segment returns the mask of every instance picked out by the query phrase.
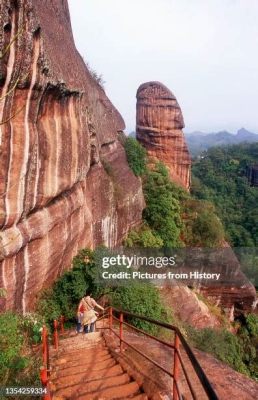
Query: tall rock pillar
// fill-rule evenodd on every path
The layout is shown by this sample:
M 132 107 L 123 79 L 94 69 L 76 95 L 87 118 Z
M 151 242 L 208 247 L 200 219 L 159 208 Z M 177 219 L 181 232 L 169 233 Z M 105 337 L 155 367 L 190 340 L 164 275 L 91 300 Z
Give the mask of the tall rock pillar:
M 161 161 L 166 165 L 169 171 L 171 179 L 178 184 L 189 190 L 190 186 L 190 182 L 191 160 L 182 129 L 184 128 L 184 122 L 181 110 L 176 98 L 170 90 L 160 82 L 148 82 L 141 85 L 137 92 L 137 114 L 136 137 L 146 149 L 149 156 L 150 162 Z

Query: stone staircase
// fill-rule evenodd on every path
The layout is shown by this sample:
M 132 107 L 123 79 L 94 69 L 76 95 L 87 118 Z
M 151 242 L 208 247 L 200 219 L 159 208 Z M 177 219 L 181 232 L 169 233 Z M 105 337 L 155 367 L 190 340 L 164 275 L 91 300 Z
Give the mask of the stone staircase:
M 100 332 L 85 334 L 79 334 L 75 336 L 69 336 L 60 340 L 58 351 L 50 348 L 51 374 L 50 378 L 52 397 L 53 400 L 100 400 L 123 399 L 148 400 L 147 396 L 142 390 L 136 381 L 131 378 L 111 355 L 102 337 Z

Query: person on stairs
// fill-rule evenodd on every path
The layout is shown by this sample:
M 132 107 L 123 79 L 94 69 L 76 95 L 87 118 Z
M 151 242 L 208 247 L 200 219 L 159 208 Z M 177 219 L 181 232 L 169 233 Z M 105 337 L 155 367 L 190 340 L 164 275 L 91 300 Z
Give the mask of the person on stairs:
M 79 306 L 78 307 L 78 312 L 79 312 L 83 315 L 81 319 L 81 322 L 84 328 L 83 330 L 85 334 L 94 331 L 95 322 L 96 322 L 98 314 L 98 313 L 93 309 L 98 308 L 103 311 L 105 309 L 97 303 L 91 296 L 91 292 L 89 295 L 87 292 L 80 302 Z
M 82 300 L 81 300 L 77 310 L 76 321 L 77 321 L 76 326 L 76 332 L 78 335 L 78 333 L 82 332 L 82 324 L 83 320 L 84 306 Z

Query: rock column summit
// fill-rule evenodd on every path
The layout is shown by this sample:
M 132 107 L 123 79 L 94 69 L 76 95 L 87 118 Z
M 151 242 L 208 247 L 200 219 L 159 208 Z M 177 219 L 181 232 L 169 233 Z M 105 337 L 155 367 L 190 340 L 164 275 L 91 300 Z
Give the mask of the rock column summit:
M 146 149 L 149 156 L 150 162 L 161 161 L 168 167 L 171 179 L 178 184 L 189 190 L 190 186 L 190 182 L 191 160 L 182 129 L 185 127 L 182 112 L 175 96 L 166 86 L 159 82 L 148 82 L 141 85 L 137 92 L 137 104 L 136 137 Z
M 144 204 L 141 182 L 134 176 L 127 163 L 124 149 L 119 140 L 119 136 L 124 127 L 123 119 L 87 68 L 74 43 L 67 0 L 0 0 L 0 218 L 0 288 L 6 290 L 6 297 L 0 297 L 0 310 L 14 309 L 23 312 L 33 309 L 36 295 L 42 288 L 47 287 L 66 269 L 70 268 L 72 259 L 82 247 L 93 247 L 102 244 L 112 247 L 120 243 L 130 228 L 140 223 Z

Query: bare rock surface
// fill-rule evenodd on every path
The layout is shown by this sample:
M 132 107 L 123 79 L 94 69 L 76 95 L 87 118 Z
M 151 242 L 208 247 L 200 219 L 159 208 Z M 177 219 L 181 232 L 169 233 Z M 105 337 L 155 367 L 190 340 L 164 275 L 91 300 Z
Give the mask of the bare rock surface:
M 178 317 L 180 321 L 187 323 L 196 328 L 202 329 L 207 327 L 214 328 L 219 328 L 221 325 L 221 321 L 217 316 L 212 313 L 207 305 L 203 301 L 198 298 L 196 294 L 186 286 L 182 285 L 175 285 L 168 288 L 164 288 L 160 290 L 161 297 L 162 297 L 165 303 L 169 308 L 173 310 L 174 314 Z
M 0 0 L 0 47 L 4 53 L 0 61 L 0 250 L 0 287 L 7 289 L 7 299 L 0 299 L 0 309 L 16 309 L 24 312 L 33 308 L 35 297 L 39 290 L 50 285 L 62 271 L 70 267 L 72 258 L 80 248 L 102 244 L 113 246 L 121 242 L 128 230 L 140 222 L 144 203 L 141 184 L 128 167 L 124 150 L 117 136 L 124 128 L 124 120 L 107 97 L 103 89 L 91 75 L 75 47 L 71 26 L 67 0 L 22 0 L 18 1 Z
M 191 160 L 182 129 L 184 128 L 184 122 L 182 112 L 175 96 L 166 86 L 159 82 L 148 82 L 141 85 L 137 92 L 137 110 L 136 133 L 136 137 L 146 149 L 151 161 L 162 161 L 169 169 L 171 179 L 188 190 L 190 186 L 190 176 Z

